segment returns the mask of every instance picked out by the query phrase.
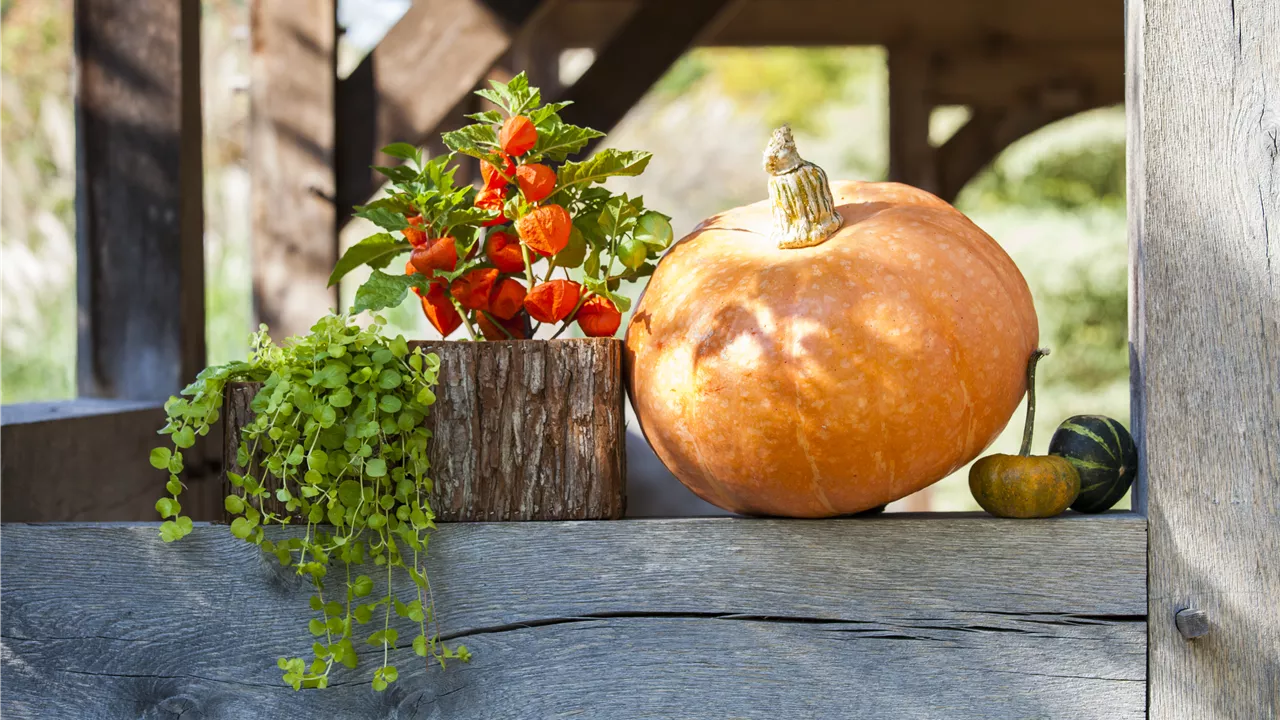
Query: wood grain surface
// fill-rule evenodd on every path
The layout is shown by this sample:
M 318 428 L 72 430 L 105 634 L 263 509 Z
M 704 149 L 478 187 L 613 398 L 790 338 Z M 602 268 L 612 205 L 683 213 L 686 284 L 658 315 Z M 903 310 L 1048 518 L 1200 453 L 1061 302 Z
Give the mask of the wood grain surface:
M 1150 522 L 1150 718 L 1280 718 L 1280 144 L 1280 4 L 1270 0 L 1207 3 L 1196 0 L 1129 0 L 1129 209 L 1133 280 L 1132 323 L 1133 416 L 1143 473 L 1135 487 L 1135 508 L 1146 508 Z M 1178 612 L 1202 610 L 1209 630 L 1187 640 L 1177 628 Z
M 550 341 L 465 342 L 436 341 L 412 343 L 438 355 L 441 361 L 437 399 L 425 424 L 433 433 L 429 452 L 434 487 L 430 502 L 438 521 L 573 520 L 621 518 L 625 509 L 626 447 L 621 370 L 622 344 L 616 339 L 575 339 Z M 248 406 L 259 386 L 246 383 L 230 387 L 223 406 L 226 423 L 223 463 L 235 473 L 244 471 L 234 463 L 240 428 L 253 419 Z
M 257 0 L 250 4 L 250 112 L 248 157 L 253 193 L 253 289 L 256 314 L 277 341 L 293 335 L 305 334 L 318 317 L 339 306 L 337 287 L 328 288 L 328 278 L 338 257 L 335 191 L 336 0 Z
M 822 521 L 720 519 L 448 525 L 433 537 L 430 572 L 443 632 L 475 653 L 471 664 L 429 669 L 407 649 L 397 653 L 400 682 L 381 695 L 367 685 L 377 650 L 363 646 L 361 669 L 342 672 L 328 690 L 294 692 L 281 683 L 276 657 L 308 653 L 308 583 L 217 526 L 200 526 L 179 544 L 162 545 L 155 526 L 4 525 L 0 544 L 4 689 L 0 710 L 6 718 L 748 718 L 1143 718 L 1145 711 L 1145 524 L 1137 515 L 1110 515 L 1009 522 L 978 516 L 904 516 Z

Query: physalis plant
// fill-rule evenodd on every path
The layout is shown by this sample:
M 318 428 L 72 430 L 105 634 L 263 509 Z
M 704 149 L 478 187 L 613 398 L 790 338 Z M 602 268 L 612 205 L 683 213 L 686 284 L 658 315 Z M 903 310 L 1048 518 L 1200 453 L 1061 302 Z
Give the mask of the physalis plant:
M 617 292 L 620 283 L 651 275 L 657 255 L 671 244 L 672 230 L 668 216 L 645 209 L 642 198 L 616 195 L 600 185 L 610 177 L 640 175 L 651 158 L 647 152 L 604 149 L 579 162 L 567 159 L 603 133 L 563 122 L 558 113 L 570 103 L 542 104 L 540 94 L 523 74 L 476 93 L 500 108 L 468 116 L 477 122 L 442 136 L 451 153 L 425 161 L 417 148 L 400 142 L 382 149 L 385 154 L 408 161 L 403 166 L 375 168 L 391 180 L 388 195 L 358 209 L 355 215 L 369 220 L 384 230 L 351 247 L 338 262 L 330 278 L 331 285 L 355 267 L 369 264 L 374 272 L 356 293 L 354 311 L 377 310 L 401 304 L 411 289 L 418 296 L 425 316 L 444 337 L 462 326 L 472 339 L 527 339 L 544 323 L 559 324 L 553 338 L 575 322 L 587 337 L 614 336 L 631 301 Z M 483 184 L 480 188 L 455 183 L 457 153 L 477 159 Z M 402 275 L 381 271 L 405 251 L 411 253 Z M 545 267 L 535 272 L 537 261 L 545 260 Z
M 372 678 L 373 689 L 383 690 L 399 676 L 389 654 L 407 645 L 419 656 L 444 664 L 447 658 L 470 659 L 465 646 L 450 647 L 441 642 L 425 567 L 429 532 L 436 528 L 428 497 L 433 484 L 427 475 L 430 433 L 423 422 L 433 402 L 439 364 L 437 356 L 409 346 L 404 337 L 387 338 L 377 330 L 385 321 L 377 316 L 370 328 L 361 328 L 341 316 L 329 315 L 316 323 L 308 336 L 293 338 L 283 346 L 273 345 L 264 328 L 253 336 L 250 359 L 208 368 L 165 407 L 169 422 L 160 432 L 172 437 L 173 446 L 151 450 L 151 465 L 168 473 L 167 493 L 155 506 L 164 519 L 159 534 L 168 543 L 191 533 L 192 521 L 181 509 L 183 450 L 192 446 L 217 421 L 226 383 L 238 380 L 264 383 L 250 404 L 255 419 L 242 429 L 236 462 L 246 474 L 227 473 L 233 489 L 223 503 L 232 516 L 231 533 L 273 555 L 312 582 L 310 633 L 314 638 L 312 658 L 282 657 L 277 661 L 285 682 L 295 688 L 328 686 L 335 665 L 358 666 L 357 643 L 374 646 L 378 663 Z M 266 535 L 267 525 L 288 526 L 299 520 L 303 527 L 293 533 Z M 371 560 L 373 575 L 353 574 L 352 569 Z M 397 579 L 410 581 L 403 599 L 395 591 Z

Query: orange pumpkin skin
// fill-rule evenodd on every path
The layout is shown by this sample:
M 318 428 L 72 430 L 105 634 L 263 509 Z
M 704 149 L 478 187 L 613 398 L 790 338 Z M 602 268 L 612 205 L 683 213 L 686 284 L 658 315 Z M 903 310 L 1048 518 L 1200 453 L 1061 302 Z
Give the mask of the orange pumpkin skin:
M 1013 262 L 994 240 L 948 204 L 927 192 L 896 183 L 835 182 L 830 185 L 843 225 L 817 246 L 782 249 L 770 241 L 771 205 L 766 200 L 711 217 L 673 247 L 660 262 L 631 319 L 626 337 L 628 390 L 642 430 L 661 460 L 690 490 L 721 508 L 747 514 L 819 518 L 855 513 L 897 500 L 941 479 L 980 454 L 1002 431 L 1024 394 L 1026 359 L 1038 344 L 1038 325 L 1029 289 Z

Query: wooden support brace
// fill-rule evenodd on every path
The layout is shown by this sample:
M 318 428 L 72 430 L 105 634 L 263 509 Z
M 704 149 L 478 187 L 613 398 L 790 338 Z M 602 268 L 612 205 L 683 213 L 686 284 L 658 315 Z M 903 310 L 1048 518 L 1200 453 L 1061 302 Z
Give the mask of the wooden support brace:
M 418 0 L 351 74 L 337 83 L 337 121 L 339 138 L 337 193 L 339 226 L 348 221 L 351 207 L 366 202 L 382 182 L 381 176 L 370 170 L 370 165 L 391 165 L 400 161 L 379 154 L 378 150 L 393 142 L 425 143 L 446 121 L 461 121 L 460 114 L 471 111 L 470 94 L 511 46 L 517 31 L 533 14 L 540 0 Z
M 609 132 L 675 61 L 701 37 L 711 33 L 732 15 L 737 5 L 733 0 L 649 0 L 640 5 L 606 45 L 598 51 L 596 59 L 583 75 L 557 99 L 573 101 L 574 105 L 564 110 L 562 115 L 567 122 L 591 127 L 602 132 Z
M 192 378 L 205 362 L 202 152 L 200 97 L 200 3 L 194 0 L 76 0 L 75 11 L 77 154 L 77 263 L 79 316 L 78 383 L 80 395 L 135 400 L 163 401 Z
M 1046 125 L 1087 109 L 1089 105 L 1082 100 L 1070 103 L 1048 104 L 1032 100 L 998 107 L 973 107 L 970 119 L 936 151 L 938 183 L 937 194 L 949 202 L 953 202 L 965 185 L 1015 141 Z
M 253 228 L 254 298 L 257 315 L 277 339 L 307 332 L 318 317 L 338 306 L 337 288 L 327 288 L 327 279 L 337 259 L 336 211 L 334 204 L 334 91 L 336 79 L 336 0 L 255 0 L 251 7 L 250 171 L 253 188 Z

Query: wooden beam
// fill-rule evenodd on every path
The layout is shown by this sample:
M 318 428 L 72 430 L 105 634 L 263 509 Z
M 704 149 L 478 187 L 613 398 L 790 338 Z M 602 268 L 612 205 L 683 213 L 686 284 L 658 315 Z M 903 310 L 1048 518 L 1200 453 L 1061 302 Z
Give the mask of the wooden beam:
M 932 86 L 938 104 L 983 105 L 987 106 L 1002 105 L 1014 100 L 1042 94 L 1046 89 L 1055 88 L 1082 95 L 1088 106 L 1093 107 L 1122 103 L 1124 99 L 1124 47 L 1122 41 L 1103 45 L 1072 44 L 1041 47 L 1022 45 L 983 45 L 939 50 L 933 67 Z
M 351 206 L 364 203 L 381 183 L 380 177 L 369 169 L 371 165 L 390 165 L 400 162 L 377 151 L 394 141 L 421 144 L 461 107 L 470 112 L 469 94 L 480 84 L 495 62 L 507 52 L 519 27 L 533 14 L 539 0 L 416 0 L 405 15 L 349 76 L 338 84 L 339 169 L 338 196 L 340 223 L 346 223 Z
M 560 98 L 576 103 L 561 113 L 566 121 L 608 132 L 686 50 L 732 15 L 736 0 L 648 0 L 637 9 L 606 45 L 601 48 L 591 66 Z
M 377 657 L 362 640 L 374 627 L 360 626 L 361 668 L 337 669 L 328 690 L 298 693 L 283 685 L 274 658 L 308 652 L 309 583 L 220 527 L 202 526 L 177 544 L 162 546 L 155 526 L 3 526 L 0 548 L 6 718 L 91 717 L 108 719 L 183 712 L 245 718 L 298 717 L 742 717 L 746 708 L 787 708 L 802 717 L 997 719 L 1034 717 L 1136 719 L 1145 717 L 1146 523 L 1137 515 L 1115 514 L 1012 522 L 987 517 L 942 515 L 815 521 L 729 519 L 457 524 L 445 526 L 431 538 L 429 572 L 442 632 L 473 651 L 470 665 L 430 666 L 405 646 L 391 653 L 401 677 L 392 691 L 373 693 L 367 683 Z M 391 616 L 404 643 L 412 636 L 408 622 Z M 382 577 L 372 565 L 354 572 Z M 92 547 L 93 562 L 77 562 Z
M 75 9 L 77 156 L 77 261 L 79 324 L 77 378 L 80 395 L 138 400 L 162 400 L 180 389 L 205 364 L 202 154 L 202 132 L 200 106 L 199 0 L 76 0 Z
M 267 324 L 276 339 L 307 332 L 318 317 L 338 306 L 338 289 L 325 287 L 338 252 L 334 176 L 334 93 L 336 78 L 336 0 L 256 0 L 251 4 L 250 173 L 253 186 L 253 221 L 254 301 L 259 321 Z
M 1131 414 L 1140 452 L 1140 485 L 1135 486 L 1135 505 L 1150 517 L 1150 715 L 1151 719 L 1280 717 L 1280 348 L 1280 108 L 1280 6 L 1272 0 L 1236 0 L 1228 6 L 1191 0 L 1128 0 L 1128 147 L 1133 401 Z M 1177 629 L 1177 613 L 1186 610 L 1203 612 L 1209 632 L 1192 640 Z
M 152 468 L 148 460 L 151 449 L 162 444 L 163 437 L 156 434 L 166 421 L 161 404 L 155 402 L 81 398 L 69 401 L 29 403 L 5 406 L 0 423 L 0 476 L 0 522 L 143 521 L 157 519 L 154 503 L 163 492 L 164 474 Z M 196 519 L 214 520 L 221 517 L 222 497 L 218 466 L 200 458 L 218 459 L 217 452 L 203 454 L 199 445 L 186 452 L 188 492 L 183 495 L 184 513 Z
M 949 202 L 953 202 L 964 187 L 1015 141 L 1051 123 L 1088 109 L 1090 105 L 1083 102 L 1052 104 L 1030 101 L 1004 107 L 973 107 L 971 118 L 947 142 L 937 149 L 938 195 Z
M 747 0 L 738 14 L 708 38 L 708 44 L 735 46 L 791 45 L 804 46 L 893 44 L 908 38 L 928 48 L 984 42 L 1022 41 L 1034 46 L 1073 43 L 1123 43 L 1121 22 L 1123 0 L 1081 0 L 1069 4 L 1054 0 L 1027 0 L 1011 3 L 1006 0 L 967 0 L 963 2 L 941 2 L 937 0 L 899 0 L 892 2 L 834 2 L 830 0 Z
M 889 179 L 933 192 L 938 191 L 938 172 L 935 150 L 929 141 L 929 126 L 934 103 L 931 85 L 931 55 L 923 49 L 913 45 L 888 48 L 889 88 Z

